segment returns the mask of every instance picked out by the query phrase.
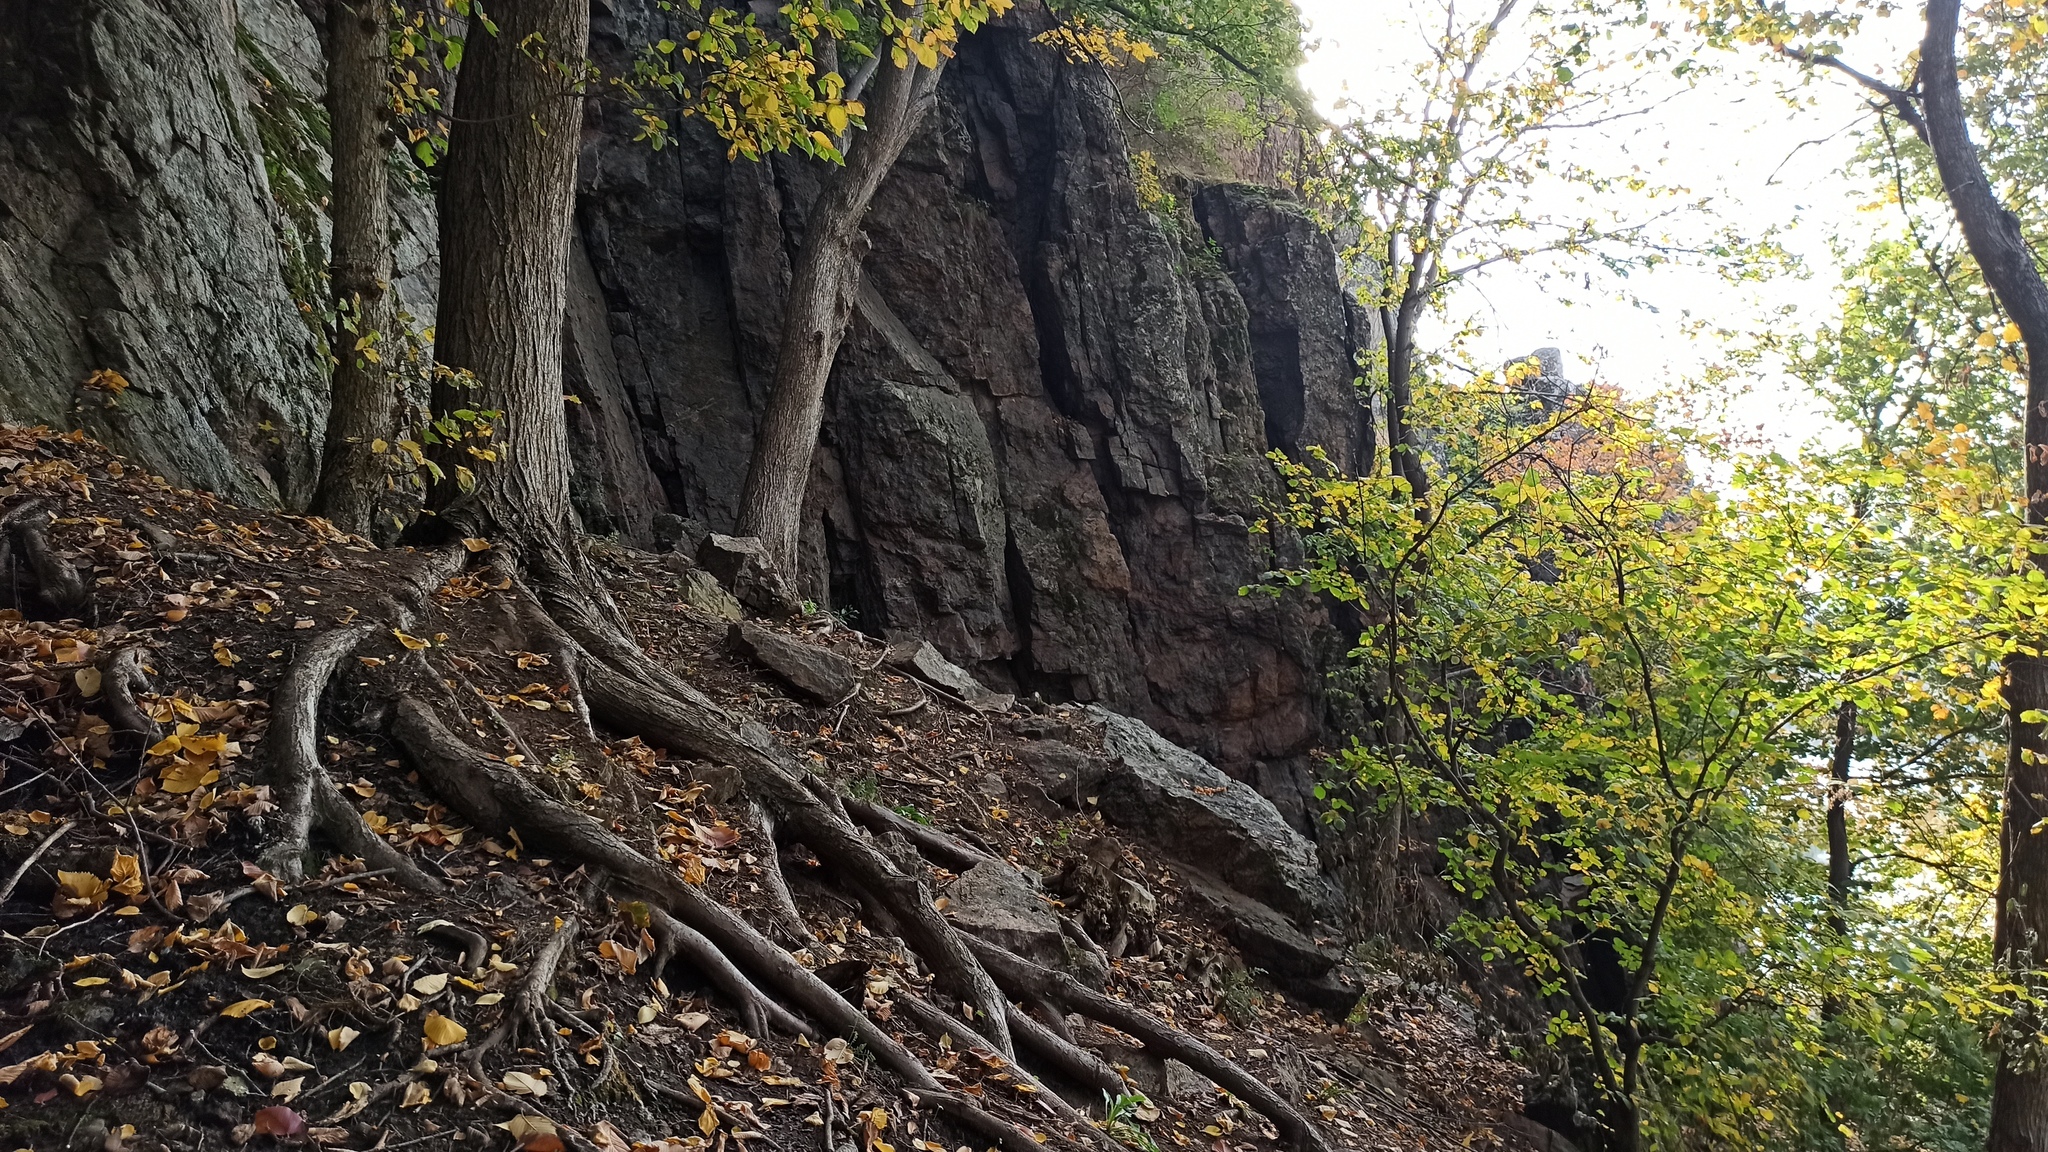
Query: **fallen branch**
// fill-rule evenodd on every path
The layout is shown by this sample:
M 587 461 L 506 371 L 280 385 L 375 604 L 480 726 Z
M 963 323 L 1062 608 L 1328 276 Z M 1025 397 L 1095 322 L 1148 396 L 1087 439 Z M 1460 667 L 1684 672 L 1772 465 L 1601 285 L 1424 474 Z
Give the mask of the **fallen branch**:
M 67 821 L 56 828 L 19 864 L 0 888 L 0 904 L 4 904 L 12 895 L 19 882 L 35 863 L 76 826 L 76 821 Z

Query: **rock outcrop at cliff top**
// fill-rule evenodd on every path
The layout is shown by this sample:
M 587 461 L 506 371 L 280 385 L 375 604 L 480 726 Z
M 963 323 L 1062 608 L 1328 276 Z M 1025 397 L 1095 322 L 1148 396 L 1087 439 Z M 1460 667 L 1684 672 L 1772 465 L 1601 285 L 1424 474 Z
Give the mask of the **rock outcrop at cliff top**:
M 1371 334 L 1345 302 L 1330 241 L 1284 196 L 1235 184 L 1192 189 L 1178 201 L 1142 202 L 1111 92 L 1100 74 L 1032 41 L 1047 17 L 1030 3 L 965 42 L 933 116 L 877 199 L 859 312 L 836 371 L 824 443 L 816 457 L 801 596 L 842 612 L 873 633 L 922 636 L 993 689 L 1096 702 L 1138 717 L 1272 797 L 1292 824 L 1308 829 L 1310 754 L 1325 728 L 1320 669 L 1330 633 L 1312 604 L 1237 595 L 1272 565 L 1274 541 L 1248 530 L 1279 492 L 1264 453 L 1320 445 L 1346 465 L 1368 449 L 1369 425 L 1350 385 L 1353 355 Z M 0 0 L 0 398 L 0 416 L 83 427 L 177 481 L 289 507 L 308 495 L 325 412 L 325 359 L 307 315 L 320 307 L 322 167 L 318 36 L 292 0 L 115 0 L 85 7 Z M 567 347 L 578 510 L 592 531 L 652 544 L 657 517 L 680 516 L 726 533 L 773 361 L 782 294 L 818 169 L 801 161 L 735 162 L 692 121 L 675 147 L 648 149 L 618 106 L 592 101 L 582 158 Z M 597 14 L 593 52 L 610 65 L 679 30 L 653 0 L 614 0 Z M 401 297 L 423 327 L 432 302 L 431 206 L 408 192 L 399 202 Z M 123 392 L 81 386 L 103 367 L 130 382 Z

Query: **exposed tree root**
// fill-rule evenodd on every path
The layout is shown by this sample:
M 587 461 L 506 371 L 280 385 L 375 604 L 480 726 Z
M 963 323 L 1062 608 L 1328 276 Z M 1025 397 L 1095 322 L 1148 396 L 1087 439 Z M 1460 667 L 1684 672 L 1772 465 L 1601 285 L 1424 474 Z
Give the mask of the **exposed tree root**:
M 569 916 L 530 961 L 517 991 L 510 1000 L 497 1027 L 466 1053 L 465 1061 L 478 1079 L 488 1081 L 481 1071 L 483 1057 L 509 1042 L 515 1044 L 523 1028 L 536 1046 L 559 1053 L 559 1038 L 548 1022 L 553 1001 L 550 991 L 562 960 L 581 931 L 577 917 Z M 561 1070 L 569 1067 L 571 1062 L 558 1056 L 556 1063 Z
M 338 664 L 381 628 L 377 622 L 362 622 L 329 631 L 307 643 L 294 659 L 274 697 L 271 747 L 275 750 L 273 794 L 281 825 L 261 857 L 266 868 L 291 882 L 304 877 L 304 860 L 315 825 L 347 853 L 363 858 L 372 868 L 388 868 L 402 884 L 419 890 L 440 891 L 445 886 L 369 829 L 356 809 L 346 801 L 319 760 L 318 719 L 320 699 Z
M 161 728 L 136 702 L 136 692 L 148 692 L 150 685 L 143 664 L 144 647 L 137 645 L 127 645 L 118 649 L 101 662 L 102 690 L 116 731 L 128 733 L 137 738 L 145 748 L 157 742 L 162 736 Z
M 773 817 L 759 802 L 749 800 L 748 813 L 757 842 L 756 856 L 760 859 L 762 882 L 770 897 L 769 915 L 773 926 L 792 944 L 808 943 L 812 937 L 792 894 L 781 866 Z
M 657 905 L 651 909 L 651 930 L 657 941 L 656 965 L 653 970 L 658 974 L 670 958 L 679 957 L 691 964 L 739 1006 L 752 1036 L 767 1036 L 769 1029 L 816 1040 L 816 1031 L 784 1009 L 776 1001 L 764 994 L 707 938 Z
M 950 869 L 964 871 L 985 862 L 998 862 L 996 858 L 940 830 L 909 819 L 877 803 L 850 796 L 839 798 L 849 816 L 863 826 L 879 834 L 899 832 L 928 859 Z
M 50 605 L 66 615 L 82 612 L 90 603 L 89 589 L 73 565 L 56 554 L 50 543 L 47 532 L 48 514 L 55 510 L 49 501 L 37 498 L 23 502 L 0 517 L 0 528 L 5 530 L 14 549 L 34 577 L 38 591 Z
M 1003 984 L 1021 996 L 1049 999 L 1138 1038 L 1151 1052 L 1182 1061 L 1267 1116 L 1290 1144 L 1303 1152 L 1329 1152 L 1320 1130 L 1267 1084 L 1192 1035 L 1136 1007 L 1089 988 L 1071 976 L 1041 966 L 978 938 L 969 937 L 973 948 Z
M 936 1039 L 949 1033 L 956 1043 L 965 1042 L 989 1051 L 994 1050 L 985 1037 L 954 1016 L 933 1004 L 912 996 L 901 996 L 894 1001 L 896 1008 L 914 1021 L 921 1030 Z M 1109 1152 L 1125 1152 L 1122 1148 L 1093 1125 L 1090 1119 L 1019 1064 L 1010 1064 L 1011 1073 L 1022 1080 L 1032 1098 L 1052 1116 L 1089 1135 L 1092 1141 Z
M 432 789 L 479 827 L 496 831 L 516 825 L 528 830 L 528 842 L 547 842 L 641 890 L 707 937 L 713 949 L 832 1031 L 852 1035 L 909 1088 L 948 1115 L 1015 1152 L 1033 1152 L 1041 1146 L 1032 1134 L 984 1110 L 972 1097 L 947 1092 L 915 1055 L 758 930 L 656 861 L 637 851 L 595 818 L 548 796 L 517 769 L 485 758 L 459 741 L 429 708 L 408 697 L 399 701 L 391 733 Z
M 802 769 L 783 762 L 768 733 L 757 725 L 739 725 L 712 701 L 642 657 L 639 664 L 651 673 L 645 680 L 628 678 L 603 661 L 591 660 L 585 666 L 585 689 L 595 713 L 609 725 L 644 736 L 652 742 L 740 768 L 748 787 L 792 833 L 849 880 L 872 893 L 894 917 L 908 943 L 922 955 L 947 989 L 990 1019 L 990 1039 L 1004 1055 L 1014 1057 L 1004 1017 L 1002 994 L 958 933 L 935 907 L 923 874 L 900 867 L 806 786 Z
M 1031 1054 L 1044 1067 L 1078 1084 L 1096 1089 L 1112 1096 L 1128 1091 L 1129 1087 L 1123 1076 L 1099 1057 L 1074 1043 L 1071 1036 L 1064 1036 L 1023 1012 L 1012 1007 L 1009 1019 L 1010 1027 L 1021 1049 Z
M 261 856 L 271 872 L 294 881 L 302 878 L 311 833 L 316 827 L 348 854 L 362 858 L 372 868 L 387 870 L 401 883 L 416 890 L 441 891 L 446 886 L 370 830 L 355 807 L 345 799 L 319 760 L 318 723 L 320 700 L 339 663 L 384 627 L 404 627 L 425 607 L 432 590 L 461 569 L 464 553 L 458 548 L 447 548 L 424 553 L 418 570 L 390 590 L 394 595 L 390 620 L 365 620 L 337 628 L 307 642 L 294 658 L 272 701 L 273 726 L 270 744 L 275 750 L 273 797 L 281 829 Z

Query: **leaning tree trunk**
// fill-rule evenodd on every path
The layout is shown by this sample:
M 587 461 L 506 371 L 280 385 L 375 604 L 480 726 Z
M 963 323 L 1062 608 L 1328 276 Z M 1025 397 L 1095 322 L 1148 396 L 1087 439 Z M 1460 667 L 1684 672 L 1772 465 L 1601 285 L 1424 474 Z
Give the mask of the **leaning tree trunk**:
M 2025 514 L 2030 527 L 2048 526 L 2048 347 L 2048 287 L 2033 261 L 2016 217 L 1997 201 L 1971 137 L 1960 90 L 1954 42 L 1958 31 L 1960 0 L 1928 0 L 1920 66 L 1926 133 L 1955 216 L 1989 287 L 2020 330 L 2027 361 L 2027 389 L 2023 421 Z M 2025 721 L 2029 711 L 2048 711 L 2048 658 L 2016 653 L 2005 662 L 2009 733 L 1994 954 L 2001 968 L 2033 987 L 2048 923 L 2048 837 L 2031 834 L 2048 812 L 2048 739 L 2041 724 Z M 2000 1060 L 1994 1085 L 1989 1149 L 1993 1152 L 2037 1152 L 2048 1147 L 2048 1066 L 2037 1059 L 2030 1035 L 2013 1042 Z
M 471 424 L 456 422 L 461 438 L 437 446 L 433 458 L 445 474 L 431 486 L 429 507 L 471 530 L 488 530 L 526 554 L 567 549 L 574 529 L 568 491 L 569 461 L 564 407 L 562 326 L 567 294 L 566 275 L 582 98 L 577 82 L 587 47 L 589 16 L 586 0 L 493 0 L 490 11 L 498 32 L 470 35 L 460 73 L 440 205 L 441 266 L 436 360 L 458 374 L 438 373 L 432 393 L 436 418 L 462 410 L 500 412 L 488 438 L 478 440 Z
M 785 304 L 777 369 L 756 438 L 740 499 L 739 532 L 759 537 L 779 567 L 793 572 L 798 546 L 802 505 L 822 419 L 823 402 L 830 371 L 853 309 L 868 243 L 862 224 L 871 201 L 921 121 L 940 72 L 910 61 L 901 67 L 881 66 L 866 106 L 867 129 L 857 138 L 845 165 L 831 173 L 806 218 L 805 234 Z
M 391 137 L 386 114 L 390 18 L 386 0 L 330 0 L 327 19 L 327 109 L 329 114 L 332 170 L 330 280 L 336 320 L 329 334 L 334 363 L 322 469 L 312 509 L 346 531 L 368 535 L 379 509 L 390 503 L 393 455 L 377 450 L 379 441 L 393 441 L 404 424 L 403 397 L 388 366 L 396 317 L 391 291 L 393 260 L 388 165 Z

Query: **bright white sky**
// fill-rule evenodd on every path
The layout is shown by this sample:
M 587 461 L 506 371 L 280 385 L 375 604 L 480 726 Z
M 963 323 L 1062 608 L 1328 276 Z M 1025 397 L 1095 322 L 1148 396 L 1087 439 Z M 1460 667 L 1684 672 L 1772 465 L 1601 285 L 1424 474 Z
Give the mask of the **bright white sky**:
M 1858 93 L 1832 78 L 1813 85 L 1814 106 L 1794 111 L 1775 87 L 1798 78 L 1788 63 L 1719 53 L 1714 63 L 1728 72 L 1686 92 L 1671 82 L 1672 98 L 1643 115 L 1573 138 L 1576 157 L 1597 164 L 1654 166 L 1654 178 L 1712 196 L 1722 214 L 1752 233 L 1773 224 L 1788 228 L 1784 242 L 1812 265 L 1811 277 L 1737 288 L 1710 274 L 1670 268 L 1636 276 L 1629 285 L 1655 312 L 1603 296 L 1568 306 L 1521 269 L 1506 267 L 1472 283 L 1460 304 L 1481 315 L 1502 360 L 1548 344 L 1563 347 L 1573 379 L 1597 378 L 1646 396 L 1697 374 L 1718 356 L 1717 344 L 1681 334 L 1688 313 L 1734 329 L 1764 325 L 1779 307 L 1793 307 L 1796 326 L 1808 330 L 1832 316 L 1834 304 L 1830 237 L 1849 238 L 1853 247 L 1896 226 L 1896 213 L 1858 212 L 1856 189 L 1840 172 L 1853 146 L 1849 129 L 1871 116 Z M 1303 82 L 1329 115 L 1340 98 L 1368 104 L 1407 80 L 1426 43 L 1417 19 L 1440 29 L 1443 0 L 1297 0 L 1316 42 L 1302 71 Z M 1726 422 L 1732 431 L 1759 432 L 1788 446 L 1825 432 L 1825 423 L 1786 382 L 1765 377 L 1729 405 Z M 1872 67 L 1897 61 L 1918 30 L 1903 17 L 1873 29 L 1855 47 Z

